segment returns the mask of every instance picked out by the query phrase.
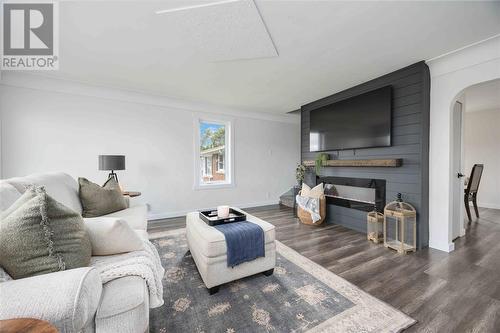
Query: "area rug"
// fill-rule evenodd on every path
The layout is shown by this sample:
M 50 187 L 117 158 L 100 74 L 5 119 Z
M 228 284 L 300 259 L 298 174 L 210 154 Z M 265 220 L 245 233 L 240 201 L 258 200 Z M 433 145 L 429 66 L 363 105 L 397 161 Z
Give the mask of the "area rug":
M 268 277 L 262 274 L 256 275 L 221 286 L 218 293 L 210 296 L 203 283 L 188 249 L 184 229 L 179 229 L 151 235 L 151 240 L 158 250 L 164 267 L 166 271 L 163 279 L 165 304 L 159 308 L 150 310 L 150 332 L 166 333 L 185 332 L 203 333 L 216 332 L 226 333 L 249 332 L 334 332 L 338 333 L 349 332 L 355 333 L 370 332 L 399 332 L 415 323 L 413 319 L 396 309 L 368 294 L 345 280 L 306 258 L 290 248 L 277 241 L 277 261 L 273 276 Z

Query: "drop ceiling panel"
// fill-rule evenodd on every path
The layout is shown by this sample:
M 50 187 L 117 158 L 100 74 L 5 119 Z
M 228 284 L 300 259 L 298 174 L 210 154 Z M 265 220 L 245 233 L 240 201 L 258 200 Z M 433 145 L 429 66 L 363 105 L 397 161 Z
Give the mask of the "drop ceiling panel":
M 267 29 L 253 0 L 238 0 L 240 1 L 222 2 L 214 3 L 214 5 L 174 10 L 158 14 L 160 20 L 167 20 L 169 27 L 173 25 L 183 30 L 182 34 L 188 44 L 195 45 L 200 56 L 210 61 L 223 61 L 274 57 L 278 55 Z

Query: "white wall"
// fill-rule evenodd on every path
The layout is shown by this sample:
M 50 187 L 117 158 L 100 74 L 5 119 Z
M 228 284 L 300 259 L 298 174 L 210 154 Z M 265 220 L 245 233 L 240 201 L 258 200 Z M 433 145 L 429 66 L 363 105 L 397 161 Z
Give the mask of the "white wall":
M 489 110 L 470 112 L 465 112 L 464 140 L 465 170 L 468 177 L 474 164 L 484 164 L 484 168 L 478 194 L 478 205 L 482 207 L 500 209 L 500 109 L 495 110 Z
M 452 195 L 452 177 L 456 177 L 451 165 L 452 157 L 451 143 L 452 139 L 451 113 L 453 104 L 462 91 L 471 85 L 495 79 L 500 78 L 500 36 L 488 40 L 427 62 L 430 68 L 431 80 L 430 133 L 429 208 L 429 247 L 449 252 L 453 251 L 451 213 L 453 208 Z
M 11 74 L 0 86 L 0 93 L 2 178 L 25 175 L 36 172 L 64 171 L 75 177 L 82 176 L 99 183 L 106 179 L 107 172 L 97 170 L 97 154 L 126 154 L 126 170 L 118 173 L 120 181 L 126 190 L 137 190 L 143 193 L 141 200 L 150 204 L 152 218 L 181 215 L 190 210 L 212 207 L 222 204 L 249 206 L 277 203 L 280 194 L 287 190 L 295 183 L 294 170 L 300 159 L 300 126 L 296 118 L 290 117 L 267 119 L 256 114 L 233 115 L 234 123 L 235 164 L 234 168 L 235 188 L 204 190 L 193 190 L 194 160 L 194 136 L 193 119 L 195 112 L 191 111 L 189 103 L 171 103 L 159 97 L 138 94 L 31 76 L 26 77 Z M 199 112 L 203 107 L 193 104 L 192 110 Z

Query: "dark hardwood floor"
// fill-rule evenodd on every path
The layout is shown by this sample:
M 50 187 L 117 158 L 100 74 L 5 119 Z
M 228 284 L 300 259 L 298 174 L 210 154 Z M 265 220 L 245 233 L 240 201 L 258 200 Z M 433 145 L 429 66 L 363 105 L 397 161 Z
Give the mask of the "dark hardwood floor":
M 480 209 L 481 218 L 473 222 L 465 236 L 456 240 L 455 245 L 456 250 L 449 254 L 437 250 L 427 249 L 403 256 L 366 240 L 366 235 L 335 224 L 326 224 L 320 227 L 301 225 L 294 216 L 291 208 L 277 205 L 245 209 L 250 213 L 275 225 L 277 239 L 286 245 L 378 298 L 405 312 L 419 322 L 404 332 L 500 332 L 500 210 Z M 157 232 L 184 227 L 186 219 L 182 218 L 149 221 L 149 232 Z

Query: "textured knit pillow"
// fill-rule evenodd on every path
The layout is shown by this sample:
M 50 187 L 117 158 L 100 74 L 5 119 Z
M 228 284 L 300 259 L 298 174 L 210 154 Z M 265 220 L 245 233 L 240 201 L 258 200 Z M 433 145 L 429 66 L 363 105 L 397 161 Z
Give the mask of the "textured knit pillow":
M 89 266 L 91 253 L 91 244 L 81 216 L 76 212 L 68 208 L 47 195 L 43 187 L 32 186 L 0 216 L 0 264 L 11 277 L 16 279 L 68 269 Z
M 127 208 L 127 204 L 117 182 L 113 179 L 108 180 L 103 187 L 89 181 L 85 178 L 79 178 L 79 195 L 83 210 L 81 215 L 84 217 L 96 217 L 122 210 Z
M 0 267 L 0 283 L 6 282 L 12 280 L 12 279 L 2 267 Z

